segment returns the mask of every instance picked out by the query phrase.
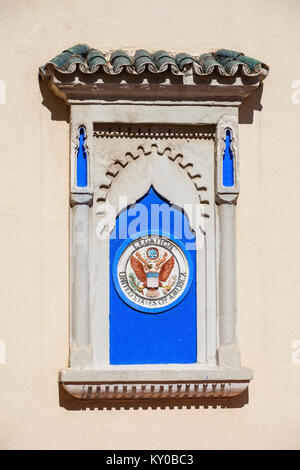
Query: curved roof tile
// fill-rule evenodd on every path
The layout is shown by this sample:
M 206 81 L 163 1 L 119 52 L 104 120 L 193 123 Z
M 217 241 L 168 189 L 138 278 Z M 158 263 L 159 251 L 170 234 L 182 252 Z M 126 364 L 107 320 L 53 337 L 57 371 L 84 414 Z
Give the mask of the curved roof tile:
M 246 56 L 243 53 L 226 49 L 220 49 L 215 52 L 206 53 L 201 55 L 198 58 L 184 52 L 174 55 L 162 50 L 152 53 L 142 49 L 137 50 L 132 58 L 126 51 L 120 50 L 116 50 L 109 55 L 103 53 L 84 44 L 79 44 L 64 51 L 46 63 L 44 66 L 40 67 L 40 73 L 43 77 L 53 74 L 54 70 L 67 74 L 75 72 L 77 66 L 81 72 L 91 74 L 103 71 L 108 74 L 119 74 L 124 71 L 131 74 L 141 74 L 147 70 L 153 73 L 160 73 L 168 71 L 176 75 L 182 75 L 188 68 L 192 68 L 194 73 L 200 76 L 207 76 L 214 72 L 224 76 L 234 76 L 240 74 L 246 76 L 259 76 L 262 80 L 267 76 L 269 69 L 267 65 L 260 61 Z
M 103 53 L 95 49 L 90 49 L 87 55 L 86 59 L 86 63 L 88 68 L 91 72 L 92 73 L 98 70 L 100 66 L 106 66 L 107 63 L 105 57 Z
M 192 65 L 196 60 L 195 58 L 190 55 L 186 53 L 180 53 L 175 56 L 175 61 L 177 66 L 181 72 L 185 71 L 188 67 Z
M 141 49 L 140 49 L 136 51 L 134 56 L 133 59 L 135 69 L 138 74 L 143 73 L 148 67 L 148 70 L 153 71 L 155 70 L 155 64 L 152 56 L 148 51 Z

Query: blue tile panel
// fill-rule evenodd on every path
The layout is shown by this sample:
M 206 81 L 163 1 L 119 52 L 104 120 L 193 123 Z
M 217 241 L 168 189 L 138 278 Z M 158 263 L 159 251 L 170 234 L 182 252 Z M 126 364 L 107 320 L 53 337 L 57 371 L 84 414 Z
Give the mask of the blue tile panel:
M 86 138 L 84 126 L 79 129 L 78 147 L 77 158 L 77 177 L 76 181 L 78 187 L 86 187 L 87 185 L 87 154 L 85 148 L 85 143 L 84 143 Z
M 196 276 L 192 276 L 192 281 L 187 294 L 181 302 L 168 310 L 161 313 L 145 313 L 131 307 L 118 295 L 113 281 L 112 268 L 116 254 L 124 242 L 124 230 L 120 230 L 121 225 L 127 221 L 127 227 L 136 218 L 136 214 L 131 214 L 132 206 L 125 210 L 118 216 L 115 227 L 110 240 L 110 263 L 111 267 L 110 284 L 110 364 L 153 364 L 176 363 L 195 363 L 197 355 L 196 330 Z M 170 235 L 174 240 L 182 243 L 189 255 L 194 273 L 196 272 L 195 236 L 191 230 L 186 215 L 179 209 L 175 209 L 177 215 L 171 216 Z M 170 212 L 174 211 L 166 201 L 151 187 L 147 194 L 139 201 L 139 205 L 145 206 L 148 211 L 148 226 L 151 232 L 160 233 L 164 232 L 162 218 L 151 222 L 151 205 L 155 204 L 169 208 Z M 146 228 L 137 226 L 136 235 L 138 235 L 140 230 Z
M 231 132 L 229 129 L 226 130 L 225 147 L 223 158 L 223 186 L 226 187 L 233 187 L 234 185 L 234 159 L 232 150 L 231 146 L 232 140 L 231 136 Z

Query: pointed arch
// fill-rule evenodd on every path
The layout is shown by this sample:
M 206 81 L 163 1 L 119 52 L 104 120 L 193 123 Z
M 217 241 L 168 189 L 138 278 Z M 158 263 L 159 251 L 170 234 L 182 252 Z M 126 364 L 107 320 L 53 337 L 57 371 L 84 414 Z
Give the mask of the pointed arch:
M 109 191 L 117 180 L 118 177 L 126 167 L 142 157 L 147 157 L 153 154 L 154 149 L 158 156 L 164 156 L 178 168 L 180 168 L 189 178 L 197 195 L 198 203 L 205 205 L 209 205 L 209 202 L 205 196 L 207 191 L 207 187 L 201 184 L 202 175 L 194 169 L 193 163 L 187 161 L 181 153 L 174 153 L 171 148 L 167 146 L 161 151 L 156 143 L 152 143 L 149 149 L 144 145 L 138 145 L 136 153 L 126 152 L 124 156 L 120 158 L 115 158 L 113 162 L 109 167 L 105 175 L 105 180 L 99 185 L 100 192 L 97 199 L 97 202 L 105 202 L 107 199 Z M 204 217 L 209 217 L 209 214 L 205 214 Z

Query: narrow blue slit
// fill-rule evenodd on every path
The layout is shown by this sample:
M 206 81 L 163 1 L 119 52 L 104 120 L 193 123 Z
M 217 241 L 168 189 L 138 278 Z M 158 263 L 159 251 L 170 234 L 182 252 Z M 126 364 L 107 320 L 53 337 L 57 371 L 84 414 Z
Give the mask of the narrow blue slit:
M 87 185 L 87 155 L 84 142 L 86 138 L 85 132 L 85 128 L 84 127 L 80 127 L 79 132 L 79 143 L 77 157 L 77 186 L 80 187 L 86 187 Z
M 226 187 L 230 187 L 234 186 L 234 161 L 233 154 L 231 146 L 232 140 L 231 135 L 231 131 L 228 129 L 226 130 L 225 149 L 223 157 L 223 186 Z

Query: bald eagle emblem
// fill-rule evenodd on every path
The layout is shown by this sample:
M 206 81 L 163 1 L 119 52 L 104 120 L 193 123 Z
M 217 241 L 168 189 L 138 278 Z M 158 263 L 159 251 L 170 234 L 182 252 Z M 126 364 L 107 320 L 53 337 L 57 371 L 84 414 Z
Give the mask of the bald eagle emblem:
M 146 257 L 144 257 L 137 251 L 136 256 L 132 255 L 130 261 L 131 266 L 137 278 L 140 281 L 139 290 L 143 295 L 146 288 L 146 297 L 155 298 L 159 296 L 158 288 L 162 286 L 164 294 L 168 293 L 175 281 L 171 275 L 175 262 L 173 254 L 169 258 L 166 251 L 160 259 L 159 256 L 159 249 L 155 247 L 149 247 L 146 253 Z

